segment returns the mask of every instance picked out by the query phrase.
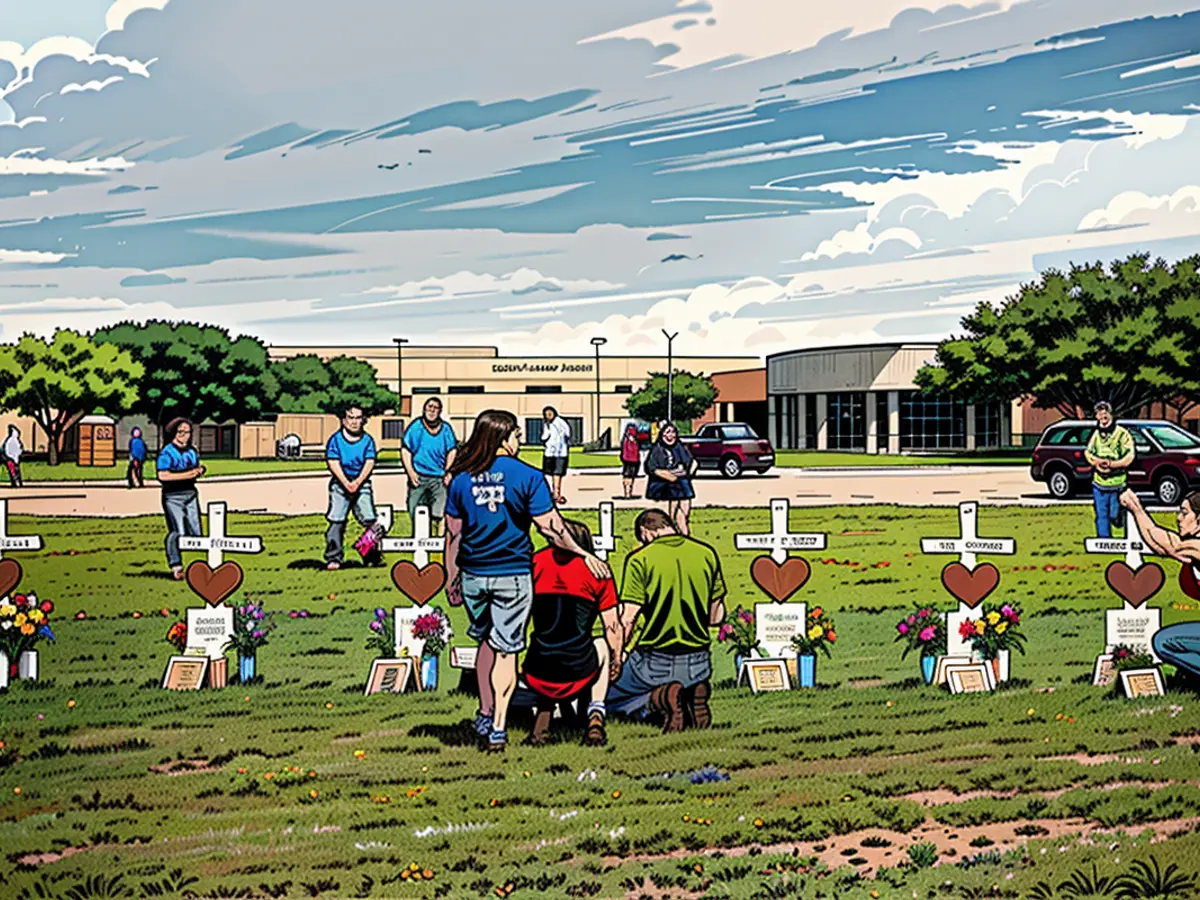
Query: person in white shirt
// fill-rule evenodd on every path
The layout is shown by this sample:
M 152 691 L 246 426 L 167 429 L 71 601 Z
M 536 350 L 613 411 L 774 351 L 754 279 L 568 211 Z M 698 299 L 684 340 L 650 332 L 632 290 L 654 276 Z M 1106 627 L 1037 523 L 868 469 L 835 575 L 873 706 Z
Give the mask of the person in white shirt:
M 562 481 L 567 471 L 571 433 L 568 425 L 558 414 L 554 407 L 546 406 L 543 411 L 544 424 L 542 431 L 543 457 L 542 473 L 549 478 L 552 496 L 556 504 L 560 506 L 566 502 L 562 494 Z

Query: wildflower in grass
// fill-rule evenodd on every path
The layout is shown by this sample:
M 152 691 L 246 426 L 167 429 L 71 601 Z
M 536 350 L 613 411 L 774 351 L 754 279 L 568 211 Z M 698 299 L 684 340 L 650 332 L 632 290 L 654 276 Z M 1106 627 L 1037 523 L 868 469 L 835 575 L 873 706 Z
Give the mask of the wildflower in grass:
M 356 749 L 353 754 L 355 759 L 364 759 L 366 755 L 366 751 L 361 749 Z

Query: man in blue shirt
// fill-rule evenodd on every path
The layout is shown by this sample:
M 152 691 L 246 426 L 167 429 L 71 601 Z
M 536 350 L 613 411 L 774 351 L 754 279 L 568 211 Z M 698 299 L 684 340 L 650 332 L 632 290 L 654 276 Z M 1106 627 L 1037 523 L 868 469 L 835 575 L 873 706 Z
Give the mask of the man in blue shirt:
M 431 517 L 437 526 L 437 533 L 441 535 L 447 489 L 452 478 L 448 473 L 457 453 L 456 439 L 451 425 L 441 419 L 442 403 L 438 397 L 430 397 L 424 404 L 422 416 L 410 423 L 403 436 L 401 457 L 408 480 L 407 508 L 411 516 L 420 505 L 430 508 Z
M 127 472 L 127 483 L 129 488 L 144 487 L 143 470 L 147 452 L 140 428 L 136 427 L 132 429 L 129 447 L 129 464 Z
M 341 428 L 330 437 L 326 449 L 327 465 L 332 475 L 329 486 L 328 528 L 326 534 L 325 559 L 327 569 L 331 571 L 339 569 L 343 560 L 345 528 L 349 513 L 353 511 L 355 518 L 366 528 L 371 526 L 376 518 L 370 477 L 376 462 L 376 448 L 372 437 L 364 432 L 365 416 L 361 407 L 349 406 L 343 412 Z
M 176 580 L 183 580 L 184 573 L 179 545 L 179 536 L 202 536 L 196 480 L 205 473 L 205 468 L 199 464 L 198 454 L 192 443 L 193 425 L 188 419 L 175 418 L 164 427 L 166 443 L 159 454 L 156 465 L 156 477 L 162 485 L 162 503 L 168 526 L 168 532 L 165 542 L 167 559 Z

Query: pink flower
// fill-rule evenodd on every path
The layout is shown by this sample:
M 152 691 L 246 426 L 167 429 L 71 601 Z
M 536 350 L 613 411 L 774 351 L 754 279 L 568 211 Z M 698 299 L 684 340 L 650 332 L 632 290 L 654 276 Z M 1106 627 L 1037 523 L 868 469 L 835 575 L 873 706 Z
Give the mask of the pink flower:
M 909 630 L 909 625 L 905 622 L 900 622 L 897 626 L 898 632 L 902 635 L 906 635 Z
M 729 639 L 733 636 L 734 632 L 733 626 L 729 624 L 725 624 L 720 627 L 718 634 L 718 641 L 723 642 Z
M 921 630 L 918 636 L 922 642 L 927 642 L 933 640 L 936 634 L 936 626 L 930 625 Z
M 910 615 L 907 620 L 908 625 L 916 625 L 916 618 L 914 615 Z
M 931 610 L 927 609 L 921 609 L 918 615 L 923 618 L 931 615 Z
M 753 624 L 753 614 L 746 610 L 741 610 L 738 614 L 739 619 L 746 624 Z

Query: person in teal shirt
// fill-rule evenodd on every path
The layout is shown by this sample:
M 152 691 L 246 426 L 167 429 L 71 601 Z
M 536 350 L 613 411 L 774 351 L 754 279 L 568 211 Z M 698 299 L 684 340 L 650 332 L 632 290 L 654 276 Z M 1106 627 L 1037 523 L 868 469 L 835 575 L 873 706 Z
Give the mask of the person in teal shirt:
M 1119 497 L 1127 482 L 1126 471 L 1135 459 L 1134 441 L 1128 430 L 1116 423 L 1111 405 L 1102 400 L 1094 406 L 1098 429 L 1091 435 L 1085 450 L 1085 458 L 1093 470 L 1093 495 L 1097 536 L 1101 538 L 1112 538 L 1112 525 L 1123 521 Z
M 329 485 L 328 528 L 326 533 L 325 550 L 326 568 L 331 571 L 339 569 L 343 560 L 345 527 L 351 511 L 364 528 L 370 528 L 377 519 L 370 478 L 376 463 L 376 448 L 373 438 L 364 431 L 366 418 L 362 408 L 352 404 L 343 411 L 341 427 L 328 440 L 326 448 L 326 462 L 331 474 Z

